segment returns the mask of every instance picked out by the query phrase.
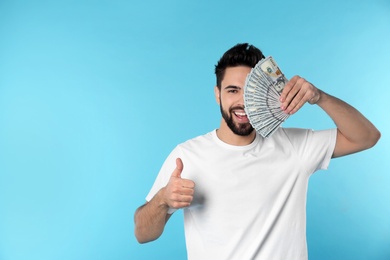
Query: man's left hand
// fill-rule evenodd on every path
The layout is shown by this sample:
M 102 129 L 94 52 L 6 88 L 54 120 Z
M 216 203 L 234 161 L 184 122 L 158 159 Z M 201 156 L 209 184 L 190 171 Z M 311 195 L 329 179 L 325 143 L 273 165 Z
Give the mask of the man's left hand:
M 285 86 L 281 94 L 280 99 L 281 103 L 281 107 L 284 112 L 288 114 L 294 114 L 307 102 L 311 104 L 316 104 L 321 97 L 321 91 L 314 86 L 314 85 L 307 81 L 303 78 L 299 76 L 294 76 Z

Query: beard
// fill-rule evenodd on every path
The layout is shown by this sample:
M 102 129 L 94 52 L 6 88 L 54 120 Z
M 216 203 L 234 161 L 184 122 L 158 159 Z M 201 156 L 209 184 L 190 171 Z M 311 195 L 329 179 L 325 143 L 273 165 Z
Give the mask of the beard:
M 253 128 L 249 122 L 247 123 L 235 123 L 232 116 L 233 112 L 232 111 L 237 108 L 242 109 L 242 107 L 233 107 L 229 109 L 229 113 L 227 112 L 223 109 L 221 99 L 220 101 L 220 110 L 223 118 L 233 133 L 240 136 L 247 136 L 251 134 L 254 129 Z

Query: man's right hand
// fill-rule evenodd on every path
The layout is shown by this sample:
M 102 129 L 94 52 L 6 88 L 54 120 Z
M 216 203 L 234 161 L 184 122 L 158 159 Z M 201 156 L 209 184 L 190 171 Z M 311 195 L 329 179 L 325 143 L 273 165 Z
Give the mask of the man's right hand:
M 167 214 L 167 209 L 172 208 L 179 209 L 190 205 L 193 199 L 195 183 L 193 181 L 181 178 L 181 174 L 183 170 L 183 164 L 181 158 L 176 158 L 176 167 L 171 176 L 167 185 L 161 189 L 159 191 L 151 200 L 136 210 L 134 218 L 135 222 L 135 235 L 139 243 L 145 243 L 157 239 L 162 233 L 166 223 L 172 214 Z
M 181 208 L 188 207 L 191 203 L 193 199 L 195 184 L 193 181 L 186 179 L 181 178 L 181 174 L 183 170 L 183 163 L 181 159 L 177 157 L 176 162 L 176 167 L 171 176 L 169 181 L 164 190 L 163 197 L 166 204 L 171 208 L 179 209 Z

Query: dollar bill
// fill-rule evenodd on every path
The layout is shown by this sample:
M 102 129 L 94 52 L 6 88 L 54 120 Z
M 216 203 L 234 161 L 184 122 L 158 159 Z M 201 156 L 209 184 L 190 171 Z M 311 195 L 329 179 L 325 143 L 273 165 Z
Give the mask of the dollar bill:
M 260 67 L 260 69 L 272 79 L 273 86 L 278 93 L 281 93 L 285 86 L 288 81 L 287 79 L 281 71 L 279 67 L 275 61 L 272 56 L 269 56 L 264 59 L 262 59 L 256 67 Z
M 268 137 L 274 133 L 278 128 L 290 115 L 284 113 L 280 107 L 281 106 L 280 99 L 280 95 L 288 81 L 272 57 L 271 55 L 269 57 L 262 59 L 251 71 L 246 80 L 244 91 L 244 100 L 245 110 L 251 124 L 256 130 L 260 134 L 264 137 Z

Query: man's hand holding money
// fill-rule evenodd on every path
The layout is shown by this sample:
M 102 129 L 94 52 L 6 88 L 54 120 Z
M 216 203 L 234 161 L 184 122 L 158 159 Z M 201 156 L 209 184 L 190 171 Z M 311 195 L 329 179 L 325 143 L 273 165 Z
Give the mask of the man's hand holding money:
M 311 104 L 316 104 L 321 96 L 321 91 L 312 84 L 303 78 L 299 76 L 294 76 L 291 80 L 287 82 L 280 96 L 281 108 L 285 113 L 290 115 L 295 113 L 307 102 Z

